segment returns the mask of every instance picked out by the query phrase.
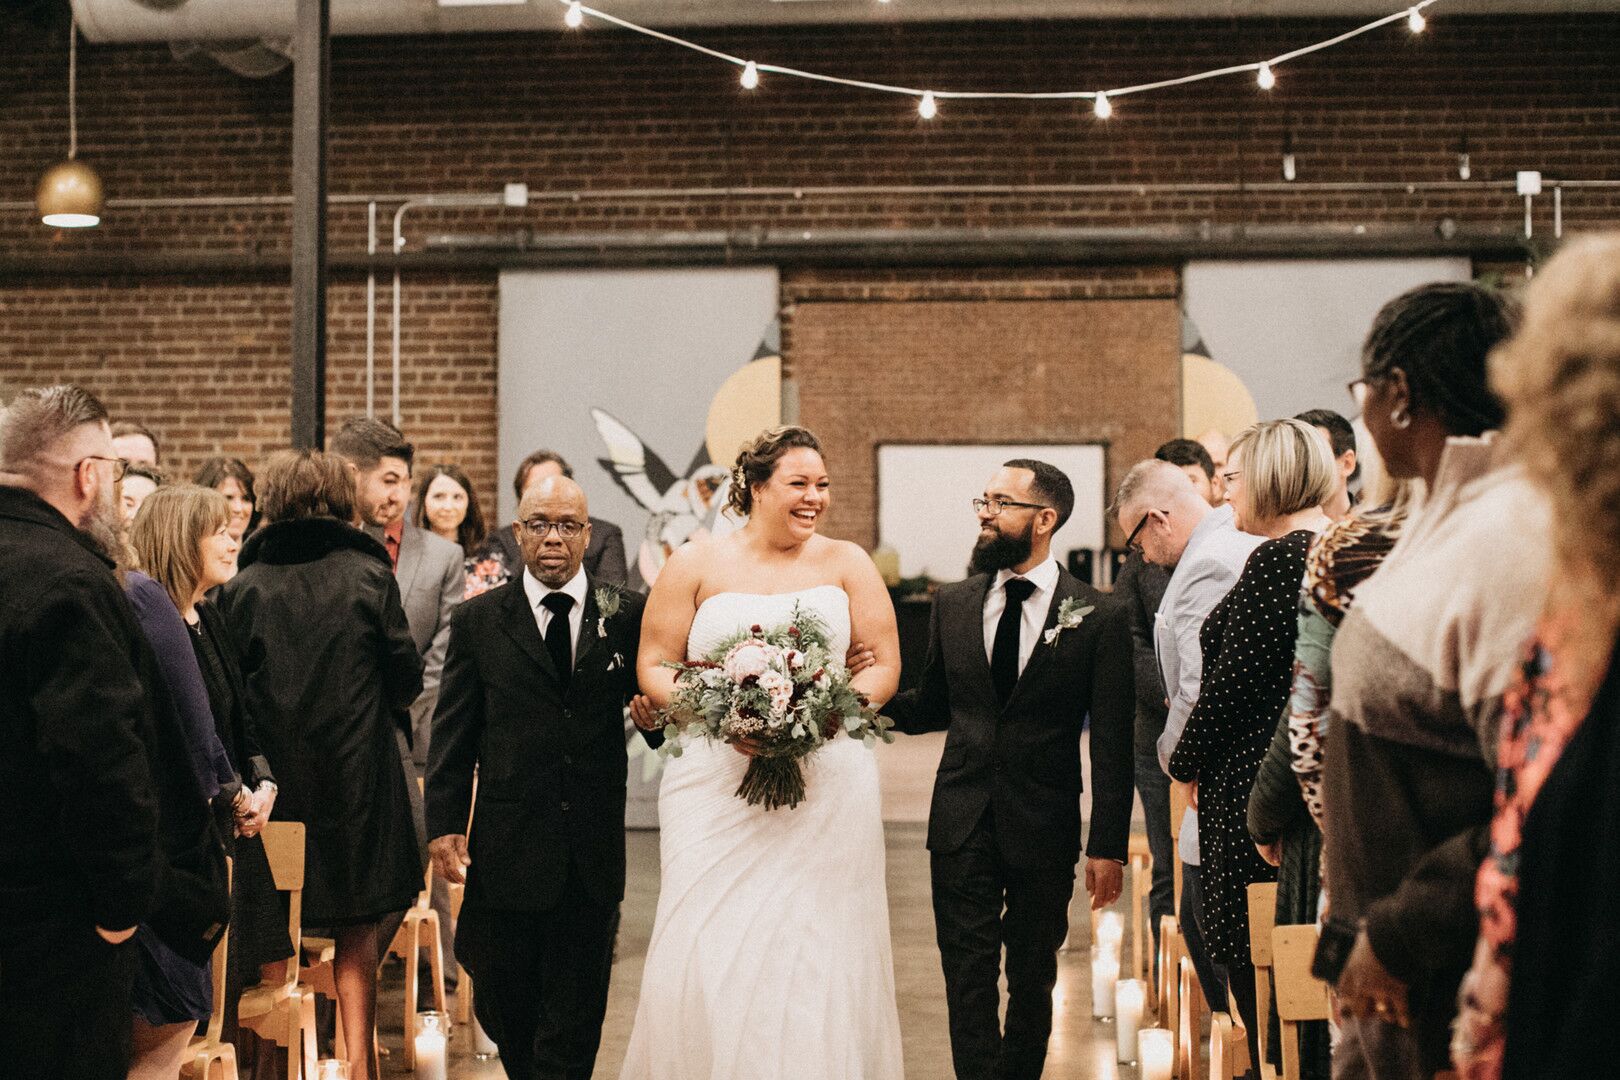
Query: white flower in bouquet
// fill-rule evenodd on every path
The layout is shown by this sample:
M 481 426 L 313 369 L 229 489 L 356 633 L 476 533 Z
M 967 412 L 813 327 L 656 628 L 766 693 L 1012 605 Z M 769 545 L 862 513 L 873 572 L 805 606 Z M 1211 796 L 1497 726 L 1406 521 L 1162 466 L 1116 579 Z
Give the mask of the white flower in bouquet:
M 769 695 L 773 713 L 778 717 L 785 716 L 791 704 L 794 688 L 793 680 L 786 675 L 776 670 L 770 670 L 759 676 L 758 686 Z
M 751 677 L 759 677 L 771 668 L 773 660 L 780 652 L 766 642 L 755 639 L 748 639 L 739 643 L 731 649 L 722 662 L 726 675 L 735 683 Z

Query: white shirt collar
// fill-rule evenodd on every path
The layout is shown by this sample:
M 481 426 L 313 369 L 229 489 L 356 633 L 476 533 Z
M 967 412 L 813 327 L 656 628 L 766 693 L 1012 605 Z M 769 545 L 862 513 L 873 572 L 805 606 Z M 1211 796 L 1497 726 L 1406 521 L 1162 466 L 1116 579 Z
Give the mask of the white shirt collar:
M 538 610 L 545 596 L 555 592 L 561 592 L 570 596 L 574 601 L 574 606 L 570 611 L 571 615 L 583 609 L 588 583 L 587 576 L 582 565 L 574 576 L 561 588 L 553 589 L 540 582 L 526 566 L 523 573 L 523 587 L 532 610 Z
M 992 584 L 994 591 L 1003 589 L 1007 581 L 1015 577 L 1022 577 L 1028 580 L 1035 586 L 1037 594 L 1044 594 L 1053 590 L 1058 581 L 1060 568 L 1055 559 L 1049 558 L 1025 574 L 1020 575 L 1007 568 L 998 572 Z

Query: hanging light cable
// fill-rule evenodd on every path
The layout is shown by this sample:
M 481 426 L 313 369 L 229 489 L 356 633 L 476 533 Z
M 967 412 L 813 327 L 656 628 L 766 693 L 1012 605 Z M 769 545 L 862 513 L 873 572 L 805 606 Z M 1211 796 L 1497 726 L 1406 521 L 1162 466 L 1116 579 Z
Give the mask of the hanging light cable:
M 75 18 L 70 24 L 70 44 L 68 88 L 69 146 L 67 158 L 48 169 L 40 178 L 36 191 L 36 207 L 44 224 L 52 227 L 79 228 L 99 225 L 103 199 L 102 182 L 94 170 L 77 158 L 76 95 L 76 50 L 77 26 Z

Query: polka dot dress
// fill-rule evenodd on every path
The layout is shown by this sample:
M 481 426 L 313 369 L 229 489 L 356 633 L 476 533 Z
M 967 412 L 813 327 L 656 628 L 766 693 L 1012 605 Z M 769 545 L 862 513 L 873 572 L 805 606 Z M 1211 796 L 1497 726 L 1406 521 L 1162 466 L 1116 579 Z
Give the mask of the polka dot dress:
M 1200 694 L 1170 763 L 1170 774 L 1180 781 L 1198 780 L 1203 935 L 1214 962 L 1239 967 L 1250 962 L 1247 885 L 1277 879 L 1277 871 L 1261 859 L 1246 828 L 1249 794 L 1288 699 L 1297 629 L 1298 600 L 1312 531 L 1300 530 L 1259 546 L 1250 557 L 1238 582 L 1211 612 L 1199 633 L 1204 662 Z

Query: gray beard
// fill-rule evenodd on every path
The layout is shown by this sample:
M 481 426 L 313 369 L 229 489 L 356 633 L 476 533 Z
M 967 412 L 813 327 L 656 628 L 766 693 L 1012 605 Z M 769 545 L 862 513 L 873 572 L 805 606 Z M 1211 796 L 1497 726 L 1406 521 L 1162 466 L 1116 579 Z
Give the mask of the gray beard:
M 121 518 L 118 507 L 112 496 L 112 489 L 104 487 L 78 524 L 79 528 L 107 558 L 121 564 L 126 561 L 122 556 L 125 548 L 120 532 Z

